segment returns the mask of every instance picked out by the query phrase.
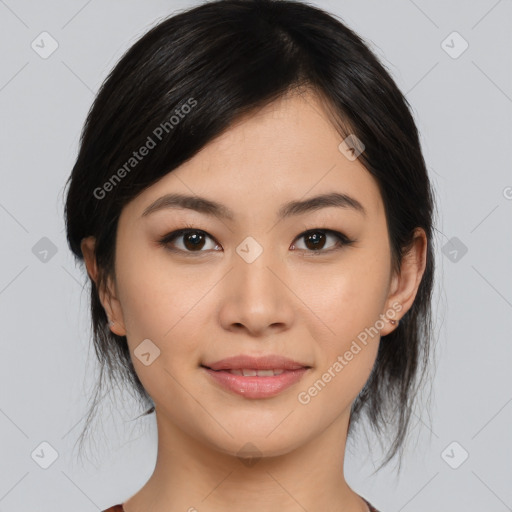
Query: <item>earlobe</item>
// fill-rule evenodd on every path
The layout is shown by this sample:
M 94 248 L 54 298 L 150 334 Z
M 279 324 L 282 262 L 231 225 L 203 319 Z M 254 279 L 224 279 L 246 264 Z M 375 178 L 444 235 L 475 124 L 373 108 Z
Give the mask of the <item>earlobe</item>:
M 119 325 L 114 321 L 109 318 L 111 317 L 108 317 L 108 325 L 111 331 L 115 334 L 119 336 L 124 336 L 126 335 L 126 331 L 124 327 L 124 325 Z

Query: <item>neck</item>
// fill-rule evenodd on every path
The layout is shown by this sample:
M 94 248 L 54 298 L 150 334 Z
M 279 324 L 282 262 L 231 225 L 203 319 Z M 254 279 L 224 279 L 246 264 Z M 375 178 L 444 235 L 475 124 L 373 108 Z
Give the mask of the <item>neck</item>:
M 241 449 L 234 453 L 226 453 L 195 438 L 192 434 L 181 429 L 157 410 L 157 422 L 159 443 L 156 466 L 152 475 L 144 487 L 124 504 L 125 512 L 181 510 L 191 512 L 220 512 L 225 510 L 251 512 L 297 512 L 307 510 L 322 510 L 326 512 L 367 512 L 368 508 L 362 498 L 349 487 L 344 478 L 343 465 L 349 415 L 343 414 L 334 420 L 320 436 L 280 454 L 260 457 L 255 445 L 240 443 Z M 256 451 L 256 456 L 251 458 L 251 445 Z

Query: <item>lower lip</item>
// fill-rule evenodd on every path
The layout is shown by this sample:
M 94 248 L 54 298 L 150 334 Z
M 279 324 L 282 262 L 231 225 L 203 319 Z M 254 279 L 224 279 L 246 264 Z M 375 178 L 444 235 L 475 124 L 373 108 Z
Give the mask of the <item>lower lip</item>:
M 281 374 L 270 377 L 246 376 L 232 374 L 227 371 L 216 371 L 203 367 L 212 378 L 218 383 L 231 391 L 247 398 L 266 398 L 275 396 L 287 388 L 298 382 L 309 368 L 303 368 L 295 370 L 286 370 Z

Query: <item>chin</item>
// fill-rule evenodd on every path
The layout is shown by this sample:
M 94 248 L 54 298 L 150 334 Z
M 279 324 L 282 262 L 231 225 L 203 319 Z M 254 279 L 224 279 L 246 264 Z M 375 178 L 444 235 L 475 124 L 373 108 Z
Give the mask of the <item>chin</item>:
M 228 430 L 234 437 L 224 436 L 220 439 L 209 439 L 208 443 L 218 451 L 228 455 L 243 459 L 249 458 L 276 457 L 288 454 L 306 441 L 297 436 L 297 431 L 292 431 L 284 428 L 278 435 L 276 427 L 279 423 L 274 423 L 271 427 L 267 426 L 260 430 L 253 428 L 246 428 L 238 430 Z

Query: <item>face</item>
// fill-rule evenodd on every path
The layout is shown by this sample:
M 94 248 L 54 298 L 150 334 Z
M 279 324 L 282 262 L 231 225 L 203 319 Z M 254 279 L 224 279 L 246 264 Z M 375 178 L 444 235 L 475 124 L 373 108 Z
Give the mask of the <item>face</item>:
M 400 301 L 396 301 L 386 218 L 377 183 L 357 159 L 349 159 L 338 148 L 342 140 L 319 103 L 313 95 L 285 97 L 255 114 L 245 117 L 191 159 L 142 193 L 124 208 L 119 220 L 116 244 L 116 282 L 111 312 L 119 333 L 126 335 L 136 372 L 155 404 L 159 420 L 224 453 L 236 453 L 249 441 L 265 455 L 282 455 L 316 437 L 337 418 L 348 417 L 350 406 L 367 380 L 375 361 L 380 338 L 394 328 L 381 317 L 399 318 Z M 204 368 L 220 360 L 238 355 L 286 357 L 304 368 L 274 376 L 241 376 Z M 160 200 L 168 194 L 186 195 L 217 203 L 217 208 L 177 202 Z M 316 196 L 331 195 L 330 201 L 313 200 Z M 278 370 L 284 364 L 273 362 Z

